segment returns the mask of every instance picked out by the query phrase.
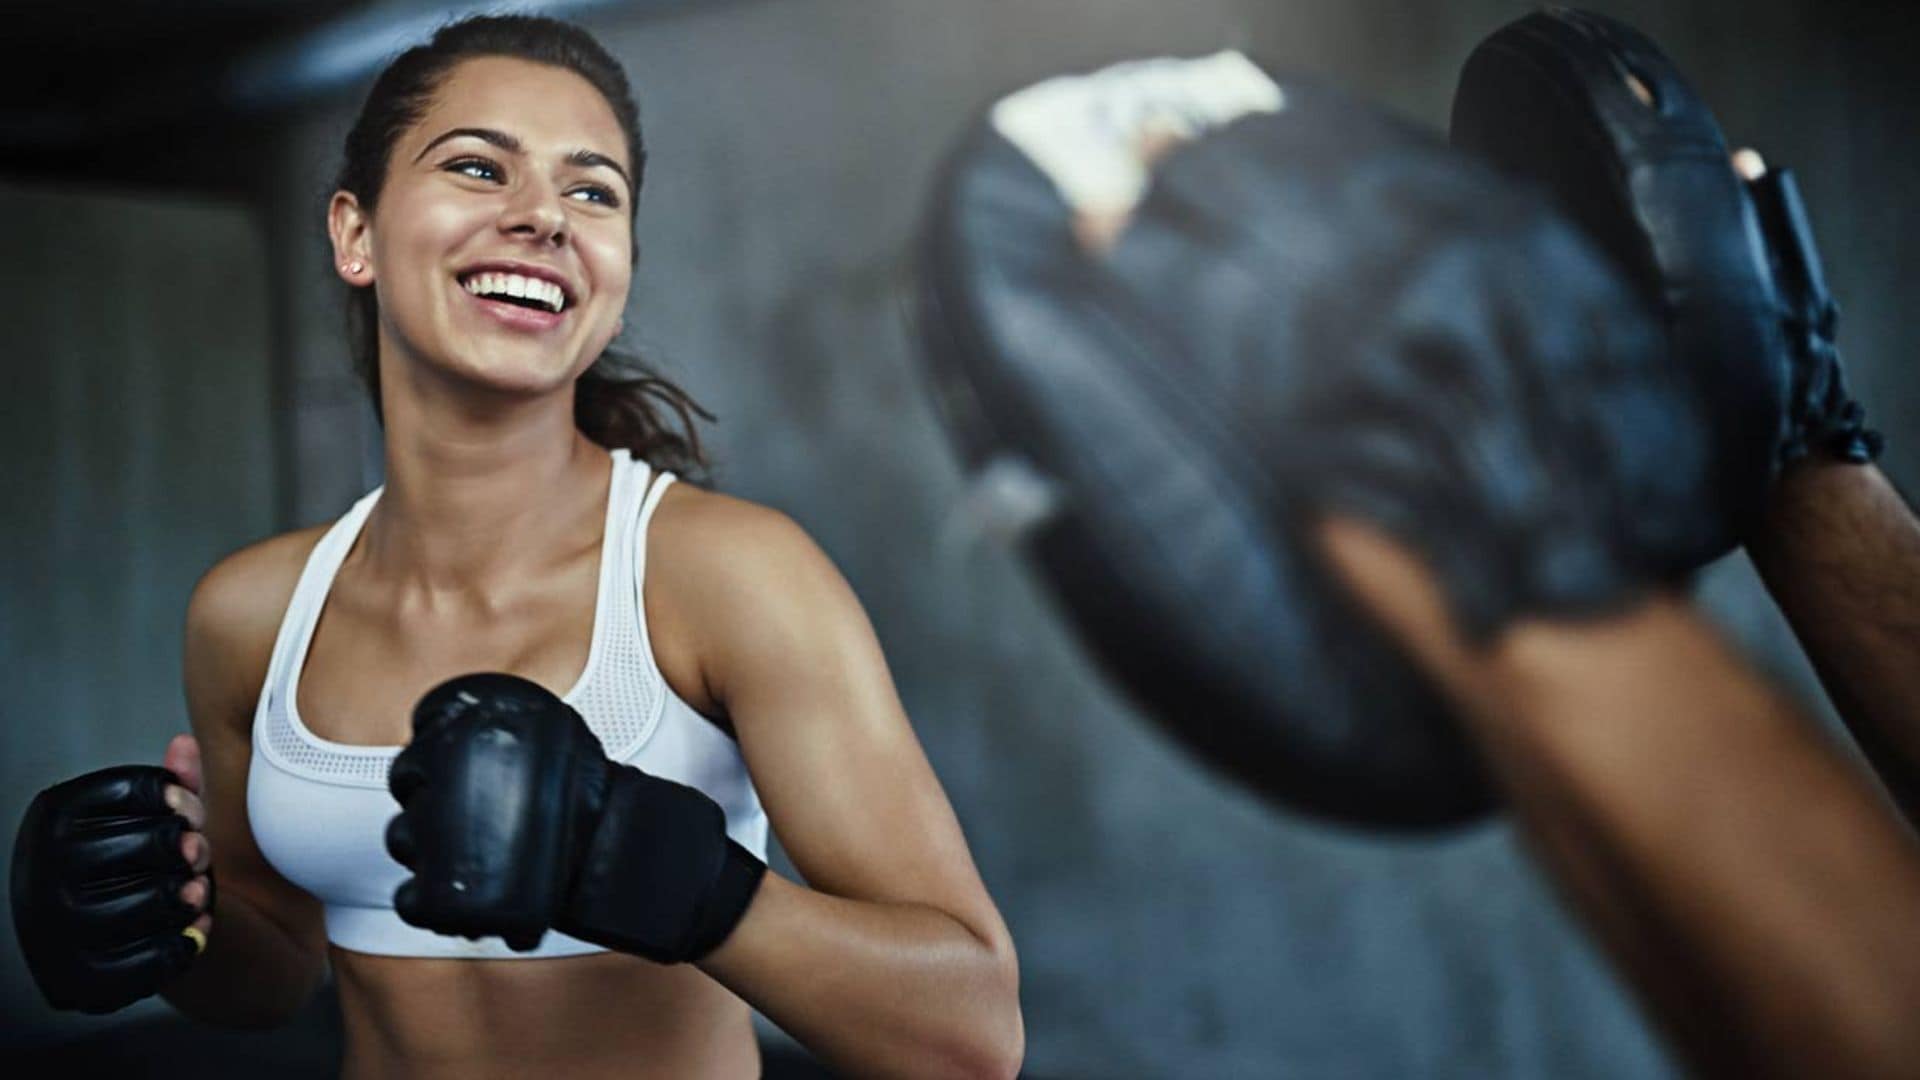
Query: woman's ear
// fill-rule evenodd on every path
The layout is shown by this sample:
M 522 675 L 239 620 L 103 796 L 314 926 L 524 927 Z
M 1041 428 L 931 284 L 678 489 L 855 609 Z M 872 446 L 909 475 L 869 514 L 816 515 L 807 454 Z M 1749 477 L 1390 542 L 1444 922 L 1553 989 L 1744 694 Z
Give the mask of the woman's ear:
M 328 226 L 337 273 L 349 285 L 359 287 L 371 285 L 375 277 L 371 259 L 371 221 L 355 194 L 343 190 L 335 192 L 330 201 L 328 211 Z

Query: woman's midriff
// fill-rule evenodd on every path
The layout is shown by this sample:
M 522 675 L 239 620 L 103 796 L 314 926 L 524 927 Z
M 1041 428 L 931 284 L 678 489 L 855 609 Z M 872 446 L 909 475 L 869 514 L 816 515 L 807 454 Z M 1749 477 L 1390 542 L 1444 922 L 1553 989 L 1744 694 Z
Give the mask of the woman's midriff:
M 452 960 L 372 956 L 331 948 L 346 1036 L 343 1075 L 350 1080 L 453 1077 L 737 1077 L 758 1075 L 760 1063 L 747 1005 L 692 965 L 662 966 L 616 953 L 538 960 Z

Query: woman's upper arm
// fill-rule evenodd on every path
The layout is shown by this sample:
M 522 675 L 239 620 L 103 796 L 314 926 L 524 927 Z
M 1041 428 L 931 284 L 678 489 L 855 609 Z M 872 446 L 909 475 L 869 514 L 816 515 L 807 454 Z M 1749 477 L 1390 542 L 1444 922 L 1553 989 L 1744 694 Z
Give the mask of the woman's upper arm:
M 693 631 L 705 685 L 732 723 L 757 790 L 785 850 L 810 886 L 852 899 L 928 904 L 950 914 L 997 951 L 1012 952 L 1007 932 L 978 874 L 957 819 L 905 715 L 874 631 L 852 589 L 817 545 L 793 521 L 773 510 L 702 492 L 689 501 L 674 550 L 661 564 L 673 568 L 687 626 Z
M 220 893 L 242 895 L 294 941 L 318 956 L 324 956 L 325 943 L 320 904 L 285 879 L 265 860 L 256 843 L 247 816 L 247 780 L 250 763 L 252 718 L 280 621 L 300 569 L 317 536 L 311 530 L 273 538 L 230 555 L 204 574 L 189 600 L 184 637 L 183 678 L 190 722 L 201 753 L 205 832 L 212 849 Z

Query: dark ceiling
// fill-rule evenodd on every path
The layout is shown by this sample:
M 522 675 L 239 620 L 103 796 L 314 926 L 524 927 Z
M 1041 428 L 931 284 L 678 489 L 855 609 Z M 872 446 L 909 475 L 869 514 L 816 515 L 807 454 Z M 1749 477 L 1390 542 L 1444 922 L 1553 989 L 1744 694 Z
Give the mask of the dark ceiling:
M 248 150 L 294 109 L 359 87 L 390 55 L 461 13 L 505 7 L 567 17 L 615 7 L 631 15 L 653 15 L 722 2 L 718 0 L 519 0 L 511 5 L 423 0 L 124 0 L 110 4 L 67 0 L 0 0 L 0 180 L 75 182 L 121 187 L 166 187 L 245 195 L 250 178 L 244 163 Z
M 90 4 L 44 0 L 5 0 L 0 6 L 7 44 L 7 63 L 0 66 L 1 114 L 12 120 L 16 111 L 112 106 L 214 82 L 236 58 L 272 43 L 293 39 L 337 17 L 370 7 L 366 0 L 176 0 Z
M 340 14 L 367 7 L 366 0 L 176 0 L 87 4 L 50 0 L 8 0 L 0 4 L 10 44 L 23 49 L 28 66 L 45 68 L 73 62 L 138 64 L 167 59 L 188 60 L 222 56 L 281 34 L 295 34 Z
M 7 63 L 0 65 L 0 175 L 33 178 L 53 177 L 114 183 L 202 186 L 199 168 L 182 167 L 184 149 L 222 145 L 246 119 L 230 115 L 220 90 L 240 60 L 273 45 L 292 41 L 332 21 L 372 7 L 366 0 L 176 0 L 91 4 L 45 0 L 5 0 L 0 3 L 0 23 L 5 29 Z

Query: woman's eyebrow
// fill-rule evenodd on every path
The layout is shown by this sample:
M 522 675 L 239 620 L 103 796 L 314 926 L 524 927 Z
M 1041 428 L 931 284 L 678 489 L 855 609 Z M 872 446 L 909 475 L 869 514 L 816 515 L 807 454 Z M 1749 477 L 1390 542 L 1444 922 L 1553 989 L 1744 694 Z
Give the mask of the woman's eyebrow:
M 633 189 L 633 183 L 628 173 L 618 162 L 603 154 L 585 149 L 580 149 L 572 152 L 566 160 L 571 164 L 583 167 L 604 167 L 612 170 L 620 176 L 630 191 Z
M 463 136 L 477 138 L 510 153 L 522 153 L 523 145 L 517 137 L 496 129 L 473 127 L 461 127 L 448 130 L 430 141 L 414 158 L 416 163 L 434 148 L 447 141 Z M 578 149 L 569 154 L 566 160 L 570 164 L 582 167 L 605 167 L 617 173 L 632 191 L 633 185 L 630 175 L 617 161 L 599 152 L 586 149 Z
M 495 129 L 472 127 L 457 127 L 449 130 L 436 137 L 425 146 L 414 159 L 416 163 L 430 151 L 445 142 L 458 137 L 471 137 L 480 139 L 510 153 L 520 153 L 523 145 L 517 137 Z

